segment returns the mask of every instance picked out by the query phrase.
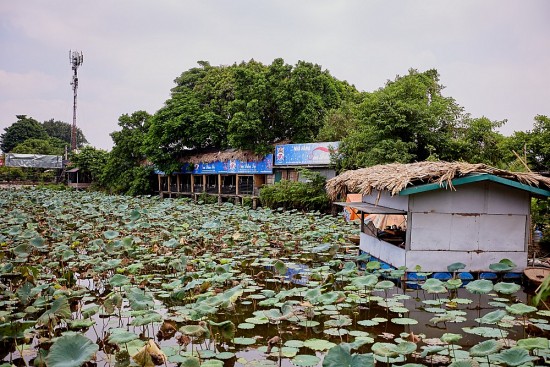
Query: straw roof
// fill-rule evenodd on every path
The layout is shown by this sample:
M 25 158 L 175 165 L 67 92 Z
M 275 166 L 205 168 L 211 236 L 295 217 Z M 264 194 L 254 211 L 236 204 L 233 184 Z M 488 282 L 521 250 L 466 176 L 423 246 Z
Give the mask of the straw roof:
M 491 174 L 532 186 L 541 187 L 550 190 L 550 178 L 529 172 L 512 172 L 495 168 L 484 164 L 473 164 L 461 162 L 446 162 L 442 161 L 430 162 L 422 162 L 406 164 L 396 163 L 380 165 L 354 170 L 347 171 L 327 181 L 326 187 L 328 195 L 334 200 L 349 193 L 360 193 L 368 196 L 373 190 L 388 191 L 393 195 L 397 194 L 408 186 L 413 184 L 438 183 L 442 186 L 447 186 L 453 190 L 452 179 L 473 174 Z
M 186 155 L 180 158 L 180 161 L 184 163 L 190 163 L 194 164 L 205 163 L 211 163 L 217 161 L 225 162 L 230 160 L 251 161 L 260 161 L 265 157 L 262 155 L 258 155 L 250 151 L 230 149 L 223 151 L 210 151 L 197 153 L 195 150 L 191 155 Z

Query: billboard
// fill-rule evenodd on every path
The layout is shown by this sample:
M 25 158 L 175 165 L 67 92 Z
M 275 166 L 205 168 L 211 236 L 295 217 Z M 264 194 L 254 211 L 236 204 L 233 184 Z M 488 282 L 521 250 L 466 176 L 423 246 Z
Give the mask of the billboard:
M 330 150 L 336 151 L 338 150 L 339 142 L 323 142 L 321 143 L 291 144 L 283 145 L 277 145 L 275 148 L 275 166 L 296 165 L 330 165 Z
M 5 156 L 5 166 L 12 167 L 21 167 L 44 168 L 55 168 L 59 169 L 63 168 L 63 156 L 48 155 L 30 154 L 25 154 L 7 153 Z
M 273 174 L 273 154 L 268 154 L 260 161 L 241 161 L 239 160 L 217 161 L 209 163 L 201 163 L 193 165 L 193 170 L 190 164 L 185 164 L 182 168 L 182 173 L 205 174 Z

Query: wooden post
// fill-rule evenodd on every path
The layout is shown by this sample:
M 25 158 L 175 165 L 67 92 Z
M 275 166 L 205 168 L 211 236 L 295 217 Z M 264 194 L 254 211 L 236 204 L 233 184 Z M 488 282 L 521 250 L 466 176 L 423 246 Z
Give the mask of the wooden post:
M 252 209 L 255 210 L 257 209 L 257 198 L 255 197 L 253 197 L 252 202 Z
M 191 194 L 195 193 L 194 192 L 194 174 L 191 174 Z
M 222 181 L 221 174 L 218 174 L 218 194 L 221 195 L 222 191 Z
M 236 194 L 238 197 L 239 193 L 239 176 L 237 173 L 236 178 Z
M 177 174 L 176 177 L 177 181 L 176 179 L 177 183 L 177 187 L 176 191 L 179 192 L 180 192 L 180 179 L 181 175 L 179 174 Z
M 168 194 L 170 198 L 172 197 L 171 194 L 171 175 L 166 176 L 168 177 L 167 183 L 168 185 Z
M 202 192 L 206 192 L 207 190 L 207 176 L 205 175 L 203 175 L 203 178 L 202 183 L 203 181 L 202 188 Z
M 156 175 L 158 176 L 158 183 L 159 191 L 159 195 L 162 199 L 163 195 L 162 188 L 162 178 L 161 174 Z

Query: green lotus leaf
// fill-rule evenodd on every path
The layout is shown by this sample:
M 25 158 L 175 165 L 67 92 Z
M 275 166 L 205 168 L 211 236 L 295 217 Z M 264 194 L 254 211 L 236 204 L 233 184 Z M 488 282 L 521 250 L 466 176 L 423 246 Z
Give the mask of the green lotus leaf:
M 378 276 L 374 274 L 368 274 L 370 275 L 356 277 L 352 279 L 351 284 L 361 289 L 364 288 L 373 288 L 378 282 Z
M 461 360 L 457 360 L 451 363 L 448 367 L 479 367 L 479 363 L 476 361 L 472 359 L 465 359 Z
M 451 344 L 454 343 L 458 342 L 462 337 L 462 335 L 453 333 L 444 333 L 440 338 L 443 342 Z
M 139 338 L 135 333 L 130 332 L 123 330 L 117 330 L 116 332 L 112 332 L 112 333 L 108 338 L 109 343 L 120 345 L 118 344 L 125 344 L 130 342 Z
M 480 335 L 479 336 L 490 338 L 505 338 L 508 334 L 509 333 L 505 330 L 495 328 L 487 327 L 465 327 L 464 326 L 463 331 L 470 334 Z
M 237 328 L 242 329 L 252 329 L 256 326 L 255 325 L 251 323 L 248 323 L 244 322 L 246 323 L 241 323 L 237 325 Z
M 322 366 L 325 367 L 339 367 L 343 366 L 350 367 L 374 367 L 374 359 L 372 354 L 351 354 L 349 345 L 343 343 L 335 346 L 330 349 L 324 358 Z
M 25 330 L 26 330 L 32 327 L 36 324 L 36 321 L 26 321 L 19 320 L 0 324 L 0 341 L 23 338 L 25 337 Z
M 502 348 L 502 344 L 492 339 L 490 339 L 479 343 L 473 346 L 469 351 L 470 355 L 474 357 L 485 357 L 496 353 Z
M 384 280 L 377 283 L 376 282 L 375 288 L 378 290 L 388 290 L 394 287 L 395 285 L 392 281 L 386 280 Z
M 379 322 L 372 320 L 361 320 L 357 321 L 357 324 L 364 326 L 370 327 L 371 326 L 375 326 L 379 324 Z
M 346 329 L 342 328 L 328 328 L 330 329 L 325 329 L 324 332 L 326 334 L 334 336 L 341 336 L 346 335 L 350 332 Z
M 540 337 L 534 337 L 530 338 L 517 340 L 517 347 L 529 350 L 536 349 L 548 349 L 550 348 L 550 344 L 548 338 Z
M 103 233 L 104 237 L 108 240 L 112 240 L 119 236 L 119 232 L 115 230 L 108 230 L 104 232 Z
M 40 236 L 38 236 L 33 238 L 28 242 L 34 247 L 40 249 L 44 247 L 45 239 Z
M 209 320 L 210 325 L 214 326 L 218 331 L 223 338 L 227 339 L 231 339 L 235 336 L 236 328 L 235 324 L 230 320 L 228 320 L 218 323 Z
M 503 317 L 507 315 L 507 312 L 503 310 L 497 310 L 490 312 L 485 315 L 482 317 L 475 320 L 482 324 L 495 324 L 499 322 Z
M 135 317 L 130 324 L 130 325 L 135 326 L 141 326 L 154 323 L 157 322 L 162 322 L 163 320 L 162 316 L 158 313 L 153 311 L 149 311 L 146 313 Z
M 221 353 L 217 353 L 215 357 L 218 359 L 223 360 L 231 359 L 231 358 L 235 357 L 235 353 L 229 352 L 219 352 Z
M 68 301 L 66 297 L 62 296 L 52 302 L 51 307 L 47 310 L 36 320 L 39 325 L 47 325 L 50 323 L 57 324 L 60 320 L 71 319 L 71 312 L 70 307 Z
M 489 269 L 490 269 L 495 272 L 506 272 L 514 269 L 516 266 L 513 262 L 509 261 L 502 261 L 498 263 L 494 263 L 489 265 Z
M 412 342 L 407 341 L 403 341 L 396 345 L 394 350 L 399 354 L 402 355 L 407 355 L 412 353 L 416 351 L 417 347 L 417 344 Z
M 205 335 L 208 331 L 206 329 L 199 325 L 186 325 L 181 327 L 180 326 L 179 331 L 183 334 L 198 337 Z
M 381 263 L 378 261 L 369 261 L 366 265 L 366 270 L 368 271 L 372 271 L 377 270 L 381 268 Z
M 506 311 L 507 311 L 512 314 L 517 315 L 522 315 L 530 313 L 537 311 L 536 307 L 526 305 L 522 303 L 516 303 L 514 304 L 506 307 Z
M 444 286 L 448 289 L 451 290 L 457 289 L 461 287 L 463 283 L 462 279 L 458 278 L 456 279 L 450 279 L 446 281 Z
M 99 349 L 99 346 L 86 337 L 80 334 L 76 334 L 72 335 L 65 335 L 58 338 L 52 345 L 46 358 L 46 363 L 48 367 L 79 367 L 86 362 L 91 360 Z
M 239 338 L 234 338 L 233 342 L 236 344 L 243 345 L 251 345 L 256 343 L 256 339 L 252 338 L 244 337 L 237 337 Z
M 470 292 L 474 294 L 486 294 L 492 291 L 493 289 L 493 283 L 489 280 L 483 279 L 479 279 L 471 282 L 466 285 L 465 288 Z
M 297 355 L 293 358 L 291 359 L 291 363 L 297 366 L 304 367 L 311 367 L 315 366 L 320 362 L 320 358 L 314 355 L 305 355 L 301 354 L 303 355 Z
M 114 287 L 122 287 L 122 286 L 130 284 L 130 279 L 126 276 L 119 274 L 114 274 L 109 280 L 109 284 Z
M 301 340 L 287 340 L 284 344 L 284 346 L 296 348 L 301 348 L 304 346 L 304 342 Z
M 139 288 L 126 288 L 125 290 L 130 306 L 132 310 L 148 310 L 154 307 L 154 300 L 153 295 Z
M 402 317 L 403 318 L 392 318 L 391 321 L 392 323 L 400 325 L 413 325 L 418 324 L 418 321 L 416 320 L 415 319 Z
M 513 294 L 517 292 L 521 287 L 519 284 L 503 282 L 498 283 L 494 285 L 494 290 L 499 293 L 506 294 Z
M 460 270 L 464 269 L 466 266 L 465 264 L 460 262 L 455 262 L 457 263 L 453 263 L 447 266 L 447 270 L 452 273 L 457 271 Z
M 391 343 L 388 343 L 378 342 L 373 344 L 371 348 L 373 353 L 376 355 L 384 357 L 397 357 L 399 354 L 396 349 L 396 345 Z
M 323 294 L 318 297 L 317 296 L 317 301 L 325 305 L 327 305 L 335 303 L 338 299 L 342 297 L 344 295 L 340 292 L 339 292 L 331 291 L 333 292 L 328 292 Z
M 89 328 L 90 327 L 96 323 L 94 320 L 90 319 L 79 319 L 75 320 L 72 320 L 68 322 L 69 329 L 74 330 Z
M 329 341 L 320 339 L 313 338 L 304 341 L 304 347 L 305 347 L 318 351 L 328 350 L 329 349 L 336 345 L 336 344 L 333 343 Z
M 535 357 L 531 357 L 528 352 L 522 348 L 515 347 L 503 351 L 498 354 L 494 356 L 495 359 L 502 362 L 508 366 L 512 366 L 513 367 L 522 365 L 530 362 L 535 359 Z
M 211 360 L 204 361 L 201 365 L 201 367 L 222 367 L 224 366 L 224 362 L 219 360 L 213 359 L 209 359 Z M 229 353 L 228 351 L 227 353 Z

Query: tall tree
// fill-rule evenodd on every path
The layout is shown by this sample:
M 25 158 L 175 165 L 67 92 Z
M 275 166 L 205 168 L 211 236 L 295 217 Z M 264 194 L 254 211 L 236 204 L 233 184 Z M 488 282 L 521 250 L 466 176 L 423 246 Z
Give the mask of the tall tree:
M 144 148 L 144 137 L 147 132 L 150 124 L 151 115 L 144 111 L 136 111 L 130 115 L 126 114 L 119 117 L 119 126 L 123 129 L 110 133 L 114 143 L 113 149 L 110 152 L 105 166 L 102 172 L 102 177 L 101 181 L 106 187 L 111 192 L 133 195 L 150 193 L 151 187 L 151 181 L 152 167 L 147 165 L 145 161 Z
M 102 184 L 101 179 L 104 168 L 107 162 L 108 152 L 88 146 L 81 148 L 81 150 L 73 152 L 69 158 L 72 167 L 78 167 L 81 171 L 83 173 L 89 174 L 91 178 L 95 183 Z
M 521 157 L 532 171 L 546 172 L 550 171 L 550 118 L 544 115 L 536 115 L 534 119 L 533 129 L 525 132 L 521 131 L 515 132 L 512 136 L 505 140 L 504 147 L 505 151 L 510 157 L 513 152 Z M 512 156 L 510 160 L 515 159 Z
M 5 132 L 0 137 L 1 142 L 0 147 L 3 152 L 10 152 L 14 147 L 28 139 L 32 138 L 41 139 L 47 139 L 48 136 L 43 126 L 39 122 L 32 118 L 30 118 L 25 115 L 17 115 L 17 121 L 5 129 Z
M 453 141 L 453 134 L 463 111 L 452 98 L 443 96 L 441 92 L 444 87 L 439 83 L 439 73 L 435 70 L 420 72 L 411 68 L 408 75 L 396 77 L 394 81 L 388 81 L 385 87 L 364 96 L 364 100 L 359 107 L 359 123 L 357 129 L 344 139 L 339 149 L 343 158 L 339 163 L 341 168 L 348 169 L 396 161 L 401 162 L 422 161 L 434 156 L 443 159 L 452 159 L 456 157 L 456 148 Z
M 70 148 L 71 140 L 72 125 L 66 122 L 50 119 L 51 120 L 44 121 L 42 125 L 43 125 L 44 129 L 48 135 L 53 138 L 57 138 L 65 142 Z M 77 127 L 76 131 L 77 133 L 77 147 L 79 148 L 88 143 L 88 142 L 80 128 Z
M 30 138 L 21 143 L 14 147 L 11 151 L 13 153 L 34 154 L 53 155 L 63 155 L 65 150 L 65 143 L 61 140 L 56 138 L 38 139 L 34 138 Z

